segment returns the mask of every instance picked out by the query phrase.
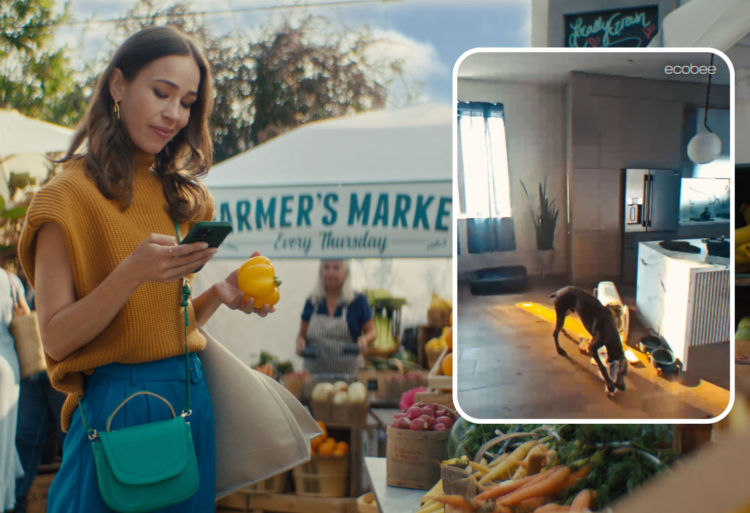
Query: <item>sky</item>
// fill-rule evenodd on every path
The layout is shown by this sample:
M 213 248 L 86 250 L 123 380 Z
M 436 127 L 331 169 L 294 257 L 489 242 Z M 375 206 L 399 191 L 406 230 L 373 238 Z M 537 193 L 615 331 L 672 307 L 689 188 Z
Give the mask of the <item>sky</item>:
M 422 100 L 450 104 L 452 97 L 452 73 L 455 62 L 465 51 L 477 47 L 513 47 L 530 46 L 530 0 L 267 0 L 193 0 L 192 5 L 199 11 L 243 10 L 237 12 L 211 15 L 204 18 L 215 35 L 223 35 L 229 32 L 252 33 L 253 29 L 290 13 L 296 15 L 313 14 L 323 16 L 345 27 L 354 29 L 366 26 L 377 36 L 385 36 L 394 43 L 387 46 L 388 56 L 404 57 L 407 78 L 424 84 Z M 111 53 L 112 48 L 108 43 L 112 28 L 111 24 L 101 21 L 124 15 L 136 2 L 132 0 L 71 0 L 70 10 L 74 21 L 92 20 L 92 23 L 63 26 L 56 34 L 57 44 L 68 46 L 74 63 L 83 63 L 102 52 Z M 62 6 L 62 0 L 56 0 L 58 9 Z M 164 2 L 157 5 L 169 5 L 175 2 Z M 326 6 L 313 6 L 324 2 Z

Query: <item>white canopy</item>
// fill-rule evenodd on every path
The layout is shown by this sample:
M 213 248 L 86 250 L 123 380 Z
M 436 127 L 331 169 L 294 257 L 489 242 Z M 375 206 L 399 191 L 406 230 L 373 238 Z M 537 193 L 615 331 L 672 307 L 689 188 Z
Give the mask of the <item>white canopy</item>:
M 331 258 L 357 257 L 451 257 L 452 157 L 452 120 L 450 107 L 445 105 L 421 104 L 400 109 L 375 111 L 307 124 L 212 167 L 205 181 L 216 199 L 216 219 L 232 222 L 234 230 L 217 255 L 224 258 L 244 257 L 255 250 L 272 257 Z
M 233 271 L 255 250 L 272 258 L 277 274 L 283 281 L 280 300 L 275 313 L 262 320 L 222 308 L 207 323 L 205 328 L 247 363 L 255 363 L 261 350 L 301 363 L 294 353 L 296 336 L 305 299 L 313 288 L 318 274 L 318 257 L 324 256 L 314 242 L 321 232 L 342 233 L 357 240 L 366 231 L 371 240 L 386 237 L 389 250 L 383 253 L 359 248 L 326 249 L 325 256 L 354 256 L 351 271 L 353 289 L 384 288 L 408 301 L 402 312 L 402 327 L 424 324 L 432 292 L 452 298 L 451 222 L 452 164 L 452 109 L 446 105 L 425 104 L 394 110 L 377 111 L 307 124 L 223 162 L 211 169 L 206 181 L 216 201 L 216 217 L 230 216 L 236 230 L 220 248 L 218 255 L 197 274 L 194 289 L 196 295 Z M 315 198 L 319 195 L 337 195 L 340 201 L 322 213 L 329 215 L 335 206 L 340 212 L 335 222 L 323 226 L 312 205 L 309 210 L 310 226 L 298 226 L 300 198 Z M 366 227 L 361 216 L 350 227 L 345 203 L 355 194 L 362 201 L 371 194 L 371 213 Z M 275 227 L 258 226 L 256 212 L 259 200 L 268 209 L 274 197 L 276 206 Z M 377 198 L 388 198 L 391 211 L 388 228 L 375 221 Z M 394 210 L 399 200 L 405 212 L 407 196 L 412 198 L 410 214 L 404 213 L 409 226 L 393 226 Z M 280 234 L 286 242 L 312 240 L 307 254 L 299 247 L 273 247 Z M 292 198 L 287 222 L 293 226 L 282 226 L 284 198 Z M 247 208 L 246 223 L 238 221 L 238 209 Z M 440 201 L 445 198 L 446 215 L 438 216 Z M 414 216 L 413 209 L 422 200 L 422 215 Z M 394 256 L 443 257 L 398 259 L 382 258 Z M 421 238 L 423 245 L 412 242 Z
M 447 105 L 421 104 L 400 109 L 372 111 L 356 115 L 309 123 L 221 163 L 212 168 L 205 182 L 209 187 L 264 186 L 269 185 L 357 183 L 452 180 L 452 128 L 451 108 Z
M 0 109 L 0 159 L 4 159 L 10 155 L 25 153 L 43 153 L 66 150 L 72 140 L 73 130 L 54 124 L 27 117 L 13 110 Z

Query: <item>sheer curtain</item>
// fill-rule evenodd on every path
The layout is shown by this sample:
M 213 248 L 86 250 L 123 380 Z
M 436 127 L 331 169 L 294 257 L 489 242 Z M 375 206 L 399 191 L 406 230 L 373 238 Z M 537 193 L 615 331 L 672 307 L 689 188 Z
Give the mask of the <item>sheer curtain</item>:
M 511 214 L 510 191 L 504 114 L 503 105 L 484 102 L 458 102 L 458 168 L 459 216 L 467 219 L 468 251 L 474 253 L 493 251 L 509 251 L 515 249 L 515 239 Z

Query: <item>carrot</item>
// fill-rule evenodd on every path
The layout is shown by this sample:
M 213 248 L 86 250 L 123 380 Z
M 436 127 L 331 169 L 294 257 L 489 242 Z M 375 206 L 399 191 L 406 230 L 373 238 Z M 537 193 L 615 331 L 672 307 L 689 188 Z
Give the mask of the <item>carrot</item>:
M 434 499 L 440 502 L 457 508 L 463 511 L 471 512 L 475 511 L 475 508 L 463 495 L 445 495 Z
M 483 500 L 491 499 L 506 494 L 532 482 L 540 480 L 542 477 L 546 477 L 546 474 L 536 474 L 517 480 L 507 480 L 488 488 L 476 496 L 476 499 Z
M 567 479 L 565 484 L 562 489 L 564 489 L 570 486 L 575 483 L 580 479 L 585 478 L 588 474 L 590 470 L 590 466 L 587 464 L 585 464 L 575 471 L 571 472 Z
M 565 513 L 570 512 L 570 507 L 566 506 L 555 503 L 549 503 L 536 509 L 533 513 Z
M 483 475 L 489 472 L 490 470 L 488 466 L 483 464 L 472 461 L 469 462 L 469 467 L 475 471 L 481 473 L 479 474 Z
M 515 510 L 516 513 L 527 513 L 531 512 L 540 507 L 550 502 L 550 497 L 544 496 L 537 496 L 521 501 L 516 505 Z
M 498 479 L 506 479 L 511 476 L 521 462 L 532 448 L 539 443 L 535 440 L 531 440 L 524 443 L 513 451 L 507 458 L 504 458 L 502 462 L 494 467 L 490 464 L 491 470 L 481 478 L 480 483 L 484 483 Z
M 593 494 L 591 489 L 583 489 L 576 495 L 570 506 L 571 512 L 583 512 L 586 508 L 590 508 L 592 502 Z
M 502 504 L 512 506 L 526 499 L 538 496 L 543 496 L 547 495 L 552 496 L 560 492 L 567 479 L 571 472 L 570 468 L 566 466 L 562 466 L 551 472 L 547 472 L 548 477 L 541 480 L 520 488 L 500 498 L 498 502 Z
M 499 505 L 497 503 L 492 511 L 492 513 L 514 513 L 514 511 L 509 507 L 503 505 Z

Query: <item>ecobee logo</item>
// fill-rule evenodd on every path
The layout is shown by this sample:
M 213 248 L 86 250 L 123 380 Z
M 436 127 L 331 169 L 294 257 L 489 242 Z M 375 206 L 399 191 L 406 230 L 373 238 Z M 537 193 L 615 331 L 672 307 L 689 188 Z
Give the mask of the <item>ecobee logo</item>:
M 717 71 L 717 67 L 713 65 L 697 65 L 690 63 L 692 64 L 676 65 L 666 65 L 664 68 L 664 73 L 668 75 L 714 75 Z

